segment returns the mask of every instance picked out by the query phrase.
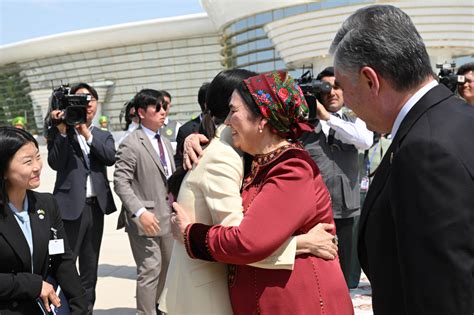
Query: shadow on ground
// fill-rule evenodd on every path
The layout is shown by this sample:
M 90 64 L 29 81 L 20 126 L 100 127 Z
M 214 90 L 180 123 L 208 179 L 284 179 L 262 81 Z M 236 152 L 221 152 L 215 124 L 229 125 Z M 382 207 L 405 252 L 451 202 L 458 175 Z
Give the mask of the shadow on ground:
M 136 280 L 136 267 L 121 265 L 100 264 L 99 266 L 98 277 L 112 277 L 132 280 Z

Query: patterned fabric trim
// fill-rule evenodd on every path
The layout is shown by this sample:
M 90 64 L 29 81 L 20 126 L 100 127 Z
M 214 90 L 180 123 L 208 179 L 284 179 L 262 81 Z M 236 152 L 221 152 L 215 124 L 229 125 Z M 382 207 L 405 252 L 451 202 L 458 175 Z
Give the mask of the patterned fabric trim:
M 264 154 L 259 154 L 255 155 L 252 164 L 250 173 L 244 180 L 244 188 L 252 182 L 257 174 L 259 169 L 269 164 L 281 156 L 285 152 L 289 150 L 295 149 L 300 150 L 304 150 L 300 143 L 290 143 L 280 147 L 268 153 Z

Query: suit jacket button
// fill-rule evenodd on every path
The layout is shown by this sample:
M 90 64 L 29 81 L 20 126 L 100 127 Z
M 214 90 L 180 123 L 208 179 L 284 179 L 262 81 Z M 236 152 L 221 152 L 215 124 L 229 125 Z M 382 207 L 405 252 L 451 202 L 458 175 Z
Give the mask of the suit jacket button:
M 17 301 L 13 301 L 11 305 L 12 305 L 13 308 L 16 308 L 18 306 L 18 302 Z

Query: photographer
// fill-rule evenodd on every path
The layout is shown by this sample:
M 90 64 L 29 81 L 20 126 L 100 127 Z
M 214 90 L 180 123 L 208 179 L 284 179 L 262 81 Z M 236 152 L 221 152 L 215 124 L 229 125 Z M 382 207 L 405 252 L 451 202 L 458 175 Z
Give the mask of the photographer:
M 468 103 L 474 107 L 474 62 L 470 62 L 463 65 L 458 69 L 457 74 L 459 76 L 464 76 L 464 82 L 458 82 L 458 92 L 461 97 Z
M 351 265 L 352 237 L 352 231 L 355 217 L 360 215 L 360 182 L 359 173 L 358 150 L 369 149 L 373 142 L 373 133 L 367 129 L 365 123 L 356 117 L 350 116 L 342 111 L 344 104 L 343 92 L 335 81 L 333 67 L 327 67 L 317 76 L 317 80 L 328 82 L 332 87 L 329 93 L 319 93 L 317 105 L 317 116 L 319 120 L 314 131 L 303 136 L 302 141 L 306 149 L 319 167 L 332 199 L 333 212 L 339 243 L 339 257 L 342 271 L 348 284 Z
M 104 214 L 110 214 L 116 210 L 106 173 L 106 167 L 115 164 L 115 147 L 112 135 L 108 132 L 94 126 L 92 122 L 97 109 L 98 94 L 94 88 L 83 82 L 71 88 L 70 94 L 83 94 L 88 96 L 88 102 L 86 108 L 86 122 L 75 125 L 68 125 L 63 121 L 64 111 L 58 110 L 52 110 L 50 116 L 54 126 L 49 129 L 47 134 L 48 162 L 52 169 L 57 171 L 56 180 L 53 194 L 58 202 L 67 238 L 76 258 L 79 258 L 79 272 L 89 305 L 89 310 L 91 314 L 95 300 L 95 288 L 97 280 L 98 261 L 103 231 Z

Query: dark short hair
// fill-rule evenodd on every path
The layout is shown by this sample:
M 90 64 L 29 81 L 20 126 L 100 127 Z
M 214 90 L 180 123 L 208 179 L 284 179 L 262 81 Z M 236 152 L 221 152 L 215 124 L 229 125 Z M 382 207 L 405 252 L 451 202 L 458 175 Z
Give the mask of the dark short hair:
M 172 99 L 171 95 L 168 91 L 164 90 L 159 91 L 162 93 L 164 97 L 168 97 L 170 100 L 171 101 Z
M 13 127 L 8 126 L 6 127 L 0 127 L 0 195 L 0 213 L 6 216 L 5 206 L 8 201 L 8 197 L 6 189 L 6 184 L 5 175 L 7 171 L 14 156 L 21 147 L 28 143 L 33 143 L 38 149 L 38 143 L 36 139 L 28 132 L 24 130 Z
M 135 109 L 138 114 L 138 109 L 140 108 L 146 111 L 147 107 L 151 105 L 155 106 L 159 104 L 163 104 L 164 98 L 164 94 L 160 91 L 152 89 L 142 89 L 135 95 L 132 101 Z
M 389 5 L 372 5 L 358 10 L 346 19 L 337 33 L 330 47 L 330 53 L 334 55 L 334 65 L 338 72 L 355 75 L 365 66 L 371 67 L 381 76 L 390 82 L 393 88 L 399 92 L 408 90 L 417 87 L 429 77 L 435 78 L 425 45 L 415 26 L 408 15 L 399 8 Z
M 334 77 L 334 67 L 330 66 L 324 69 L 318 74 L 316 78 L 317 80 L 321 80 L 324 77 Z
M 474 62 L 471 62 L 464 64 L 460 67 L 459 68 L 457 72 L 457 75 L 463 75 L 471 71 L 474 71 Z
M 86 83 L 79 83 L 71 87 L 70 92 L 70 94 L 74 94 L 80 89 L 87 89 L 92 96 L 97 100 L 99 100 L 99 97 L 97 91 L 91 86 Z
M 206 109 L 206 105 L 205 107 L 206 101 L 206 96 L 208 88 L 210 84 L 209 82 L 204 82 L 199 89 L 198 94 L 198 102 L 200 106 L 202 112 L 204 112 Z

